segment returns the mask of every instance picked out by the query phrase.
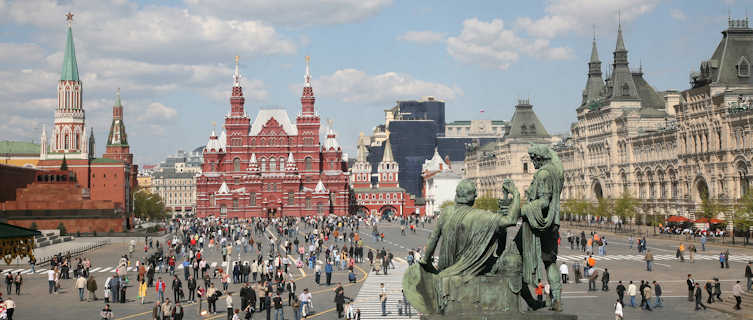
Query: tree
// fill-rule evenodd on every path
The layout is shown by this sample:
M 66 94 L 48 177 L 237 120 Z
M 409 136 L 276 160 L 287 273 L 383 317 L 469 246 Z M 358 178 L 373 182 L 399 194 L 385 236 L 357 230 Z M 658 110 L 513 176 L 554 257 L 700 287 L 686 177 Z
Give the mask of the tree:
M 640 204 L 640 201 L 637 199 L 632 197 L 629 192 L 624 192 L 621 197 L 615 200 L 614 205 L 614 212 L 616 216 L 620 218 L 620 220 L 624 222 L 630 219 L 631 220 L 636 216 L 637 212 L 637 208 Z
M 473 207 L 479 209 L 495 212 L 499 210 L 498 201 L 499 200 L 495 198 L 487 195 L 482 195 L 482 196 L 476 199 Z
M 708 220 L 715 218 L 719 213 L 723 212 L 723 207 L 718 200 L 708 198 L 708 196 L 704 197 L 702 195 L 702 201 L 701 210 L 698 214 L 700 218 L 704 218 Z
M 753 190 L 746 193 L 742 198 L 737 200 L 733 209 L 732 216 L 732 221 L 728 221 L 733 225 L 733 231 L 732 238 L 734 244 L 734 234 L 735 230 L 740 230 L 745 232 L 745 244 L 749 242 L 750 227 L 753 226 Z
M 592 207 L 593 213 L 594 216 L 599 217 L 606 217 L 610 216 L 613 210 L 613 202 L 611 199 L 602 197 L 598 199 L 598 201 L 596 205 Z
M 140 218 L 148 218 L 152 219 L 164 217 L 165 215 L 165 206 L 163 201 L 159 195 L 151 193 L 145 189 L 139 189 L 134 194 L 134 214 Z

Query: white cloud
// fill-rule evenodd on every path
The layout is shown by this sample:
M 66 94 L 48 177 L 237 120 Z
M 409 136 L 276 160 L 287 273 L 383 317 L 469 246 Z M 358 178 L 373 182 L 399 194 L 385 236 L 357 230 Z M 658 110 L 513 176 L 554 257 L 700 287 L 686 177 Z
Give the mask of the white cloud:
M 393 0 L 326 0 L 313 2 L 306 0 L 239 0 L 235 1 L 215 0 L 185 0 L 188 7 L 197 12 L 206 12 L 221 17 L 235 19 L 252 18 L 271 22 L 275 24 L 299 26 L 304 26 L 326 24 L 335 24 L 357 22 L 374 15 L 391 4 Z
M 43 59 L 44 55 L 44 50 L 38 45 L 30 43 L 6 43 L 0 42 L 0 64 L 11 63 L 17 66 L 20 63 L 27 64 L 31 62 L 37 62 Z
M 619 9 L 622 22 L 628 22 L 653 10 L 661 0 L 613 0 L 609 1 L 597 0 L 552 0 L 547 3 L 545 16 L 537 19 L 526 17 L 517 19 L 516 26 L 526 31 L 529 35 L 537 37 L 552 38 L 572 31 L 583 32 L 590 31 L 593 24 L 600 28 L 614 25 L 617 19 Z
M 528 39 L 519 37 L 513 30 L 505 29 L 503 20 L 495 19 L 489 22 L 481 21 L 476 18 L 464 20 L 462 32 L 457 36 L 447 38 L 447 49 L 450 55 L 460 61 L 467 63 L 476 63 L 486 66 L 505 70 L 514 62 L 518 60 L 521 54 L 549 60 L 560 60 L 572 58 L 572 49 L 565 47 L 550 47 L 550 41 L 546 39 Z
M 670 16 L 674 19 L 679 21 L 683 21 L 687 19 L 687 17 L 683 11 L 675 8 L 670 10 Z
M 433 96 L 439 99 L 452 100 L 459 96 L 463 95 L 463 91 L 459 88 L 437 83 L 418 80 L 407 74 L 391 72 L 375 75 L 370 75 L 363 71 L 355 69 L 341 69 L 330 75 L 326 75 L 312 81 L 316 95 L 327 97 L 335 97 L 343 102 L 352 103 L 378 105 L 388 104 L 400 99 L 414 99 L 424 96 Z M 291 89 L 299 90 L 301 85 L 292 85 Z
M 166 6 L 148 5 L 140 8 L 133 2 L 114 0 L 107 1 L 77 0 L 69 5 L 52 0 L 38 1 L 14 1 L 9 4 L 7 12 L 0 12 L 0 17 L 17 24 L 37 27 L 42 32 L 33 35 L 41 42 L 48 42 L 58 45 L 61 51 L 64 44 L 64 33 L 63 14 L 72 7 L 87 8 L 74 16 L 73 30 L 77 51 L 87 51 L 161 63 L 197 63 L 225 58 L 231 61 L 233 54 L 248 57 L 263 55 L 292 54 L 297 50 L 296 42 L 279 34 L 275 28 L 260 20 L 236 19 L 222 19 L 214 16 L 198 14 L 203 12 Z
M 164 105 L 164 104 L 157 102 L 151 102 L 148 106 L 144 112 L 140 114 L 137 118 L 138 121 L 151 122 L 157 122 L 167 120 L 171 120 L 177 115 L 177 111 L 173 108 Z
M 405 33 L 398 36 L 397 39 L 399 40 L 417 43 L 420 44 L 431 44 L 441 42 L 445 40 L 445 34 L 431 31 L 409 31 Z

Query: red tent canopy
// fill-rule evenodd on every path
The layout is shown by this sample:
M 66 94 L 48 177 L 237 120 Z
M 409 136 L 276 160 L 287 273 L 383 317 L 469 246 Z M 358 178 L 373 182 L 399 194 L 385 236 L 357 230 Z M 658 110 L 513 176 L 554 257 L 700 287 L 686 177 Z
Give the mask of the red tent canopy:
M 671 215 L 673 216 L 669 216 L 666 220 L 666 222 L 671 223 L 677 223 L 688 222 L 691 220 L 689 219 L 681 216 Z
M 695 223 L 704 223 L 717 224 L 726 222 L 723 220 L 711 218 L 710 220 L 706 218 L 702 218 L 700 219 L 695 220 Z

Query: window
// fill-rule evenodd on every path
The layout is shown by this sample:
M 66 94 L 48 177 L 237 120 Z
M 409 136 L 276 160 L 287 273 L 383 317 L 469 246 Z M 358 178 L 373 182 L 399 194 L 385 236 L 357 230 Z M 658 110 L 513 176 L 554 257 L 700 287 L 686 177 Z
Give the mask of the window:
M 240 159 L 238 158 L 234 158 L 233 163 L 234 171 L 240 171 Z
M 211 207 L 215 207 L 216 206 L 216 202 L 214 194 L 210 194 L 209 198 L 210 200 L 210 205 Z
M 292 192 L 288 192 L 288 205 L 293 205 L 294 203 L 294 193 Z
M 260 168 L 262 172 L 266 171 L 266 159 L 262 158 L 260 162 L 261 164 Z
M 305 170 L 312 170 L 312 158 L 310 157 L 306 157 L 305 160 Z
M 238 208 L 239 202 L 239 200 L 237 199 L 233 199 L 233 207 L 234 209 Z
M 280 171 L 284 171 L 285 169 L 285 164 L 286 162 L 284 157 L 280 157 L 279 160 L 280 168 L 279 166 Z
M 524 173 L 528 173 L 528 163 L 523 163 L 523 169 Z
M 736 66 L 737 69 L 738 77 L 749 77 L 750 75 L 750 64 L 746 57 L 742 56 L 739 60 Z
M 236 184 L 236 185 L 240 183 L 240 179 L 239 177 L 235 177 L 234 180 L 234 184 Z
M 251 203 L 248 205 L 252 206 L 256 206 L 256 195 L 253 191 L 250 195 L 250 199 L 249 203 Z
M 224 216 L 225 215 L 227 215 L 227 207 L 224 205 L 222 205 L 220 209 L 220 214 Z
M 625 96 L 629 96 L 630 94 L 630 89 L 628 84 L 626 83 L 624 83 L 622 87 L 622 95 Z
M 276 171 L 276 159 L 274 158 L 270 158 L 269 163 L 269 167 L 270 171 Z
M 311 198 L 309 198 L 307 197 L 305 201 L 305 208 L 307 209 L 311 209 L 312 207 L 311 202 Z

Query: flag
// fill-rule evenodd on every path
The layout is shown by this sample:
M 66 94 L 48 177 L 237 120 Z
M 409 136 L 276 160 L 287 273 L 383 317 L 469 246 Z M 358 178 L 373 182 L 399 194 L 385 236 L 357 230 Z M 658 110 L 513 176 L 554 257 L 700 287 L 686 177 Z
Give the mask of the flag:
M 480 109 L 480 113 L 484 113 L 486 111 L 484 109 Z

